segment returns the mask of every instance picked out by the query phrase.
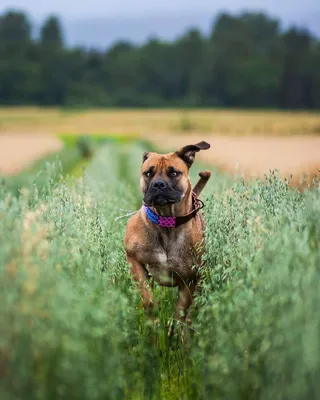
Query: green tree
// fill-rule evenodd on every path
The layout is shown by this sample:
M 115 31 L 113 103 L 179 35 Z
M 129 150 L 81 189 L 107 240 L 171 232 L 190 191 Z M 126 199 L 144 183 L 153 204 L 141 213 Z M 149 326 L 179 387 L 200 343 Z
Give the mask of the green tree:
M 311 68 L 311 95 L 312 102 L 311 107 L 316 109 L 320 109 L 320 67 L 319 69 L 320 61 L 320 42 L 315 40 L 313 42 L 311 51 L 312 51 L 310 64 Z M 320 132 L 320 128 L 319 126 L 319 130 Z
M 210 37 L 205 37 L 196 29 L 189 30 L 175 41 L 169 42 L 153 39 L 140 46 L 127 42 L 116 42 L 108 51 L 89 50 L 81 48 L 70 49 L 65 47 L 61 23 L 57 17 L 49 16 L 41 26 L 39 41 L 31 38 L 31 25 L 26 15 L 20 12 L 10 11 L 0 16 L 0 104 L 23 104 L 93 106 L 155 106 L 219 106 L 244 107 L 320 108 L 320 68 L 320 41 L 304 30 L 294 28 L 282 33 L 279 21 L 262 13 L 222 14 L 215 19 Z
M 185 103 L 191 105 L 201 105 L 203 100 L 202 95 L 203 88 L 205 84 L 204 79 L 204 69 L 206 46 L 205 40 L 197 29 L 192 29 L 179 39 L 175 45 L 176 49 L 175 53 L 177 58 L 177 62 L 179 66 L 180 74 L 180 86 L 179 97 L 183 98 Z
M 22 50 L 30 42 L 31 38 L 31 25 L 27 18 L 25 14 L 20 12 L 10 11 L 0 17 L 0 40 L 1 50 L 11 51 L 19 49 Z
M 9 11 L 0 18 L 0 104 L 30 104 L 34 99 L 34 93 L 38 77 L 37 72 L 37 66 L 31 56 L 32 49 L 33 45 L 31 41 L 31 25 L 25 14 L 19 12 Z
M 261 13 L 255 14 L 246 13 L 236 17 L 225 14 L 220 15 L 214 25 L 210 41 L 209 64 L 211 64 L 209 71 L 209 83 L 207 93 L 208 97 L 215 99 L 227 106 L 270 106 L 275 103 L 281 76 L 281 65 L 283 54 L 281 43 L 278 21 L 270 19 Z
M 41 90 L 38 101 L 41 105 L 63 105 L 66 101 L 68 87 L 69 77 L 67 65 L 68 63 L 68 52 L 63 47 L 63 36 L 60 22 L 56 16 L 50 16 L 44 23 L 41 28 L 39 44 L 40 50 Z
M 313 106 L 312 93 L 312 38 L 308 31 L 291 28 L 284 34 L 283 39 L 285 46 L 285 54 L 283 68 L 280 96 L 280 105 L 285 108 L 309 108 Z
M 63 37 L 62 30 L 60 22 L 58 18 L 54 16 L 50 16 L 44 23 L 42 27 L 41 26 L 40 37 L 40 42 L 42 46 L 57 47 L 63 47 Z
M 136 92 L 136 82 L 138 78 L 139 49 L 129 42 L 121 41 L 118 42 L 107 51 L 104 57 L 102 69 L 102 81 L 103 87 L 106 93 L 113 98 L 113 104 L 120 107 L 135 106 L 141 106 L 139 98 L 139 93 Z

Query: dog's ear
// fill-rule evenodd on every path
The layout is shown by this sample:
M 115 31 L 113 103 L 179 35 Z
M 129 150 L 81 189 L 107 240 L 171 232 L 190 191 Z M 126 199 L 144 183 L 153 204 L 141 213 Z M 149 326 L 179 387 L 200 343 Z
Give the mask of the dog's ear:
M 143 164 L 149 157 L 150 153 L 148 152 L 144 152 L 143 155 Z
M 195 153 L 200 151 L 201 150 L 206 150 L 210 148 L 210 144 L 204 141 L 203 141 L 193 145 L 188 145 L 182 148 L 175 153 L 188 165 L 188 168 L 190 168 L 194 161 L 195 157 Z

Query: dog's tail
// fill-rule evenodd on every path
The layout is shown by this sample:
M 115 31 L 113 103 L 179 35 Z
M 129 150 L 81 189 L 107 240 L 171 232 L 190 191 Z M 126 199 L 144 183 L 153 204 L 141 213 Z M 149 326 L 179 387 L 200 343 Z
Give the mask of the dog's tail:
M 206 185 L 208 181 L 211 176 L 211 172 L 209 171 L 204 171 L 199 173 L 200 178 L 196 184 L 193 189 L 193 191 L 198 197 Z

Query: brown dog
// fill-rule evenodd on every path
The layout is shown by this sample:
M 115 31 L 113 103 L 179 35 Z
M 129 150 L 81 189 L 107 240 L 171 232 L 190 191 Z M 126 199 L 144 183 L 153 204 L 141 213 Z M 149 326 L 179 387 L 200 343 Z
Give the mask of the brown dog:
M 173 287 L 178 285 L 179 291 L 179 298 L 174 318 L 184 321 L 186 317 L 188 309 L 192 303 L 193 297 L 199 278 L 199 269 L 201 262 L 204 223 L 199 210 L 202 204 L 197 198 L 210 177 L 210 172 L 201 172 L 199 180 L 193 191 L 189 177 L 189 169 L 194 161 L 196 152 L 211 148 L 207 142 L 201 142 L 195 145 L 188 145 L 176 152 L 163 155 L 155 153 L 145 153 L 143 157 L 142 172 L 140 185 L 144 198 L 144 206 L 133 216 L 129 219 L 124 242 L 127 260 L 131 267 L 131 273 L 141 290 L 143 307 L 152 314 L 153 298 L 148 282 L 150 274 L 160 285 Z

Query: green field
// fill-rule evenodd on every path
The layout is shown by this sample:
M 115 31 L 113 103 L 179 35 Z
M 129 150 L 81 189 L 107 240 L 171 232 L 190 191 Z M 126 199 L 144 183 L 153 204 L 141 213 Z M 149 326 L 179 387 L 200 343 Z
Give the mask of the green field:
M 138 184 L 142 154 L 147 144 L 122 140 L 93 145 L 93 158 L 81 159 L 86 143 L 76 146 L 72 143 L 60 155 L 60 163 L 44 161 L 19 176 L 2 180 L 0 188 L 0 398 L 6 400 L 81 399 L 85 400 L 126 399 L 262 399 L 283 400 L 318 399 L 320 390 L 320 289 L 320 185 L 302 194 L 290 189 L 273 173 L 264 180 L 252 182 L 235 181 L 215 170 L 204 194 L 207 250 L 201 295 L 197 297 L 198 311 L 193 315 L 193 327 L 178 326 L 172 342 L 167 339 L 167 327 L 172 318 L 176 294 L 174 289 L 154 288 L 162 307 L 158 312 L 159 324 L 154 326 L 145 317 L 124 256 L 123 243 L 126 218 L 115 219 L 141 206 Z M 203 166 L 196 163 L 191 172 L 193 183 Z

